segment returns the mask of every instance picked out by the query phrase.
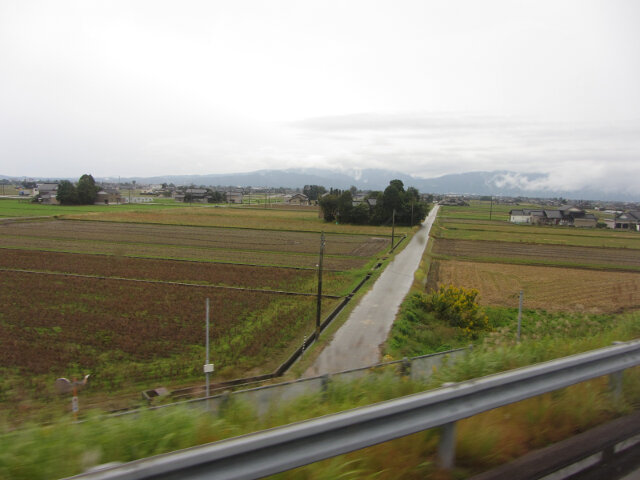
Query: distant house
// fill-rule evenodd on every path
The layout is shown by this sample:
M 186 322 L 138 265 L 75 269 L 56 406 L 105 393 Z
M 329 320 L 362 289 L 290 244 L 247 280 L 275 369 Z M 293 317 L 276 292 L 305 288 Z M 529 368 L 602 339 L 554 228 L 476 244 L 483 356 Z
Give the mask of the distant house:
M 597 223 L 597 219 L 595 215 L 586 213 L 584 210 L 574 206 L 565 206 L 555 210 L 521 209 L 515 209 L 510 211 L 510 222 L 518 224 L 551 225 L 562 225 L 593 228 Z
M 208 199 L 207 190 L 199 188 L 188 188 L 185 192 L 185 197 L 183 201 L 194 203 L 207 203 Z
M 448 196 L 443 199 L 439 201 L 439 205 L 446 206 L 469 206 L 468 202 L 463 199 L 465 198 L 459 197 Z
M 34 190 L 34 195 L 39 196 L 39 201 L 44 204 L 57 204 L 59 203 L 56 197 L 57 195 L 58 183 L 42 183 L 40 184 L 36 184 L 36 188 Z
M 522 209 L 515 209 L 510 211 L 510 222 L 518 224 L 528 224 L 532 223 L 532 219 L 530 214 L 530 210 Z
M 190 203 L 207 203 L 209 198 L 208 193 L 206 189 L 196 188 L 188 188 L 182 193 L 176 192 L 173 197 L 175 201 L 179 202 Z
M 116 189 L 109 188 L 105 188 L 105 189 L 98 191 L 96 199 L 95 204 L 119 204 L 123 202 L 120 192 Z
M 285 196 L 285 203 L 289 204 L 290 205 L 309 205 L 309 200 L 307 196 L 303 194 L 299 193 L 295 193 L 297 194 L 289 195 Z
M 226 193 L 226 198 L 228 203 L 238 204 L 242 204 L 243 202 L 243 193 L 240 191 L 230 191 Z
M 640 211 L 630 211 L 615 215 L 614 221 L 607 222 L 609 227 L 617 229 L 630 230 L 640 231 Z
M 578 216 L 573 219 L 573 226 L 577 227 L 588 228 L 595 228 L 597 224 L 597 217 L 592 214 L 585 213 L 584 215 Z

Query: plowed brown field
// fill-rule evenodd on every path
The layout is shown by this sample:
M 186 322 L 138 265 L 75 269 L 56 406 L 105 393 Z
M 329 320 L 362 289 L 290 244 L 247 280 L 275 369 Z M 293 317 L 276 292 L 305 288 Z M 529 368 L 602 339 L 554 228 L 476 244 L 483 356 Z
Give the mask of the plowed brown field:
M 474 259 L 499 262 L 522 261 L 529 263 L 551 264 L 555 265 L 636 270 L 640 270 L 640 250 L 611 248 L 583 247 L 503 242 L 443 239 L 436 239 L 432 250 L 433 254 L 463 259 Z
M 212 351 L 220 374 L 230 373 L 240 376 L 250 368 L 260 367 L 261 372 L 269 371 L 289 354 L 291 342 L 314 327 L 315 297 L 285 296 L 269 293 L 222 290 L 213 288 L 127 282 L 121 280 L 66 277 L 5 271 L 0 273 L 0 303 L 3 307 L 0 317 L 0 378 L 6 379 L 8 371 L 18 375 L 19 383 L 29 383 L 34 376 L 47 375 L 50 380 L 74 370 L 93 374 L 97 385 L 103 386 L 157 378 L 184 379 L 197 377 L 201 372 L 204 338 L 204 298 L 211 298 L 212 324 Z M 327 299 L 323 302 L 325 312 L 336 304 L 337 300 Z M 269 357 L 271 365 L 258 365 L 259 360 Z
M 433 260 L 429 274 L 428 287 L 435 287 L 440 284 L 450 284 L 478 289 L 480 302 L 485 305 L 518 307 L 519 290 L 524 290 L 524 304 L 526 308 L 553 311 L 582 311 L 592 313 L 611 313 L 640 308 L 640 273 L 606 271 L 492 263 L 478 263 L 459 261 Z
M 304 293 L 314 293 L 317 287 L 317 271 L 299 269 L 199 262 L 192 262 L 99 255 L 75 254 L 39 251 L 0 249 L 0 269 L 31 270 L 46 272 L 55 272 L 108 277 L 217 285 L 260 289 L 283 290 Z M 326 272 L 323 276 L 325 294 L 343 294 L 350 280 L 347 276 L 332 272 Z

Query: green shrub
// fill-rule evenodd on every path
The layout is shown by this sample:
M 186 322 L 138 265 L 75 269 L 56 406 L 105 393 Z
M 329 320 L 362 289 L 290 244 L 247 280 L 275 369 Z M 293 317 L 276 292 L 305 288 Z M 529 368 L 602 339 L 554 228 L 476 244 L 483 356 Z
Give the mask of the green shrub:
M 459 328 L 469 337 L 476 338 L 478 332 L 490 330 L 488 318 L 481 310 L 479 305 L 476 300 L 479 292 L 474 289 L 467 289 L 450 285 L 446 287 L 442 285 L 438 291 L 425 298 L 424 303 L 427 310 L 435 313 L 438 319 L 447 323 L 451 326 Z

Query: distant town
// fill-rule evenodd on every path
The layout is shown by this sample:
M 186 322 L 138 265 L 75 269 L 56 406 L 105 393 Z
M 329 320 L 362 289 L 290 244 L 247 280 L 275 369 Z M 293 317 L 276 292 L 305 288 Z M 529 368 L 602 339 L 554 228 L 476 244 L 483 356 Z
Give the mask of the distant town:
M 129 182 L 96 182 L 95 205 L 114 205 L 136 203 L 153 203 L 159 199 L 192 204 L 229 204 L 276 203 L 301 206 L 316 206 L 322 196 L 341 192 L 341 190 L 317 185 L 307 185 L 296 188 L 281 187 L 273 188 L 254 186 L 206 185 L 163 183 L 154 184 Z M 497 205 L 527 206 L 524 208 L 515 208 L 510 211 L 510 222 L 518 224 L 555 225 L 595 228 L 607 228 L 640 231 L 640 202 L 585 200 L 569 200 L 561 197 L 553 198 L 444 194 L 420 193 L 421 201 L 450 206 L 465 206 L 474 200 L 490 201 Z M 59 204 L 59 181 L 28 179 L 18 180 L 0 179 L 0 195 L 9 198 L 18 198 L 47 205 Z M 351 190 L 354 206 L 367 202 L 373 190 L 362 190 L 352 185 Z M 593 212 L 604 213 L 599 218 Z M 529 208 L 534 205 L 539 208 Z

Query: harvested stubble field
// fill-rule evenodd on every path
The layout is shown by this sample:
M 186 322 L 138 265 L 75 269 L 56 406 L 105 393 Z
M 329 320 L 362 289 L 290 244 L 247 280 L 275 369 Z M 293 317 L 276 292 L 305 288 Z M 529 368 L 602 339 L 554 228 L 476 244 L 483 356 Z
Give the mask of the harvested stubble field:
M 517 307 L 520 289 L 525 292 L 525 306 L 530 309 L 553 311 L 596 313 L 617 313 L 640 308 L 640 273 L 603 271 L 537 266 L 433 260 L 429 274 L 428 287 L 435 287 L 436 283 L 459 285 L 479 290 L 479 300 L 483 305 Z
M 613 313 L 640 308 L 640 235 L 633 232 L 621 232 L 599 229 L 582 229 L 559 226 L 514 225 L 508 222 L 508 215 L 501 221 L 488 221 L 489 202 L 474 203 L 469 207 L 445 207 L 433 232 L 431 251 L 432 258 L 427 280 L 427 288 L 435 288 L 439 285 L 450 284 L 479 289 L 479 301 L 486 305 L 517 307 L 519 292 L 523 289 L 527 308 L 554 311 L 600 313 Z M 514 207 L 501 206 L 503 213 Z
M 201 376 L 201 366 L 204 355 L 204 302 L 207 297 L 211 299 L 212 321 L 211 335 L 216 364 L 222 376 L 250 371 L 255 368 L 272 368 L 286 357 L 286 347 L 311 329 L 315 313 L 315 297 L 287 296 L 271 293 L 224 290 L 207 287 L 136 283 L 119 280 L 65 277 L 4 271 L 0 277 L 0 297 L 3 307 L 0 325 L 2 368 L 2 398 L 18 395 L 22 387 L 41 386 L 41 393 L 51 394 L 52 379 L 67 375 L 68 370 L 94 373 L 94 387 L 117 388 L 137 382 L 163 379 L 183 381 Z M 325 299 L 322 306 L 328 310 L 337 300 Z M 266 358 L 272 359 L 267 365 L 259 364 Z
M 481 261 L 569 266 L 581 266 L 593 268 L 603 268 L 640 271 L 640 250 L 634 249 L 624 249 L 532 244 L 506 242 L 443 239 L 436 239 L 432 250 L 433 254 L 449 258 L 474 259 Z

